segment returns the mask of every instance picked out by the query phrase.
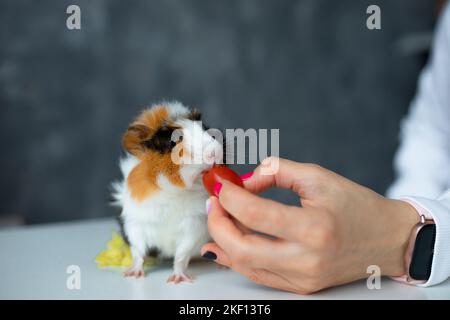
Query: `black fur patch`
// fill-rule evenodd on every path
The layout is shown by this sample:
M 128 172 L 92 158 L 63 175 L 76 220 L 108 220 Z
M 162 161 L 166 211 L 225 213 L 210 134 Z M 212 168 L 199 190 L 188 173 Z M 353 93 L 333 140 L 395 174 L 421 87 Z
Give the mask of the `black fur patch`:
M 201 112 L 199 110 L 195 109 L 193 110 L 188 114 L 187 119 L 194 121 L 200 121 L 201 119 Z
M 154 257 L 157 258 L 160 254 L 160 250 L 158 248 L 154 247 L 153 248 L 149 248 L 146 253 L 146 255 L 150 257 Z
M 162 126 L 153 136 L 152 138 L 143 142 L 143 143 L 147 148 L 155 150 L 162 154 L 166 153 L 171 152 L 174 146 L 175 146 L 175 142 L 171 140 L 172 134 L 175 128 L 170 127 L 166 126 Z

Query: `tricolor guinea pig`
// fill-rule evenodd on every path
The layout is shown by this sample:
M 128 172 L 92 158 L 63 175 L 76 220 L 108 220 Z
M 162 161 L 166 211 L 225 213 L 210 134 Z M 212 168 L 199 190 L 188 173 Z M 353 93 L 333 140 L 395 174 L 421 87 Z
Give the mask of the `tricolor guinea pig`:
M 173 273 L 168 280 L 176 282 L 191 280 L 186 271 L 191 258 L 200 254 L 201 246 L 210 240 L 207 228 L 207 220 L 205 202 L 208 196 L 201 182 L 201 174 L 212 167 L 214 163 L 221 162 L 223 157 L 223 148 L 220 142 L 207 133 L 201 121 L 201 116 L 198 111 L 189 109 L 178 102 L 156 104 L 143 111 L 129 126 L 123 137 L 123 145 L 127 156 L 119 161 L 124 180 L 113 184 L 114 191 L 113 196 L 115 203 L 122 208 L 120 218 L 122 230 L 132 252 L 133 266 L 123 275 L 139 277 L 144 276 L 143 264 L 145 256 L 150 252 L 158 252 L 162 258 L 173 258 Z

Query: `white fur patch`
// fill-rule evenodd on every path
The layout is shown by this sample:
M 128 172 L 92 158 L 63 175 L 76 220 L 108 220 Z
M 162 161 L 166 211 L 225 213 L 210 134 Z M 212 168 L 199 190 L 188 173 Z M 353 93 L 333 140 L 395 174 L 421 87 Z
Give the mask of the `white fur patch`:
M 125 230 L 132 246 L 138 247 L 141 251 L 156 247 L 161 250 L 162 256 L 171 257 L 175 256 L 179 245 L 184 242 L 192 244 L 186 253 L 190 256 L 199 254 L 201 246 L 210 239 L 207 231 L 205 205 L 208 196 L 201 184 L 200 176 L 190 188 L 182 188 L 172 185 L 164 175 L 158 176 L 158 185 L 162 189 L 140 203 L 132 198 L 126 182 L 129 172 L 133 169 L 128 166 L 139 162 L 133 155 L 128 155 L 125 159 L 121 161 L 121 168 L 125 179 L 118 184 L 117 182 L 114 196 L 118 205 L 123 206 L 122 215 Z
M 167 106 L 168 111 L 171 118 L 177 118 L 186 116 L 189 112 L 189 109 L 180 103 L 181 102 L 174 101 L 170 102 L 164 102 L 163 104 Z

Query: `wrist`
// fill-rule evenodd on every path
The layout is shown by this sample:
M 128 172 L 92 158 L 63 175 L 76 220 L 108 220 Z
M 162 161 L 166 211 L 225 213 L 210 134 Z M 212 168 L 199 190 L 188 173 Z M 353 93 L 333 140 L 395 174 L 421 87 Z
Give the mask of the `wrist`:
M 388 246 L 382 268 L 381 268 L 383 275 L 395 277 L 404 275 L 406 273 L 405 256 L 411 233 L 415 225 L 421 221 L 418 213 L 414 207 L 407 202 L 399 200 L 385 199 L 386 203 L 386 208 L 385 212 L 389 221 L 387 225 L 390 230 L 388 242 Z

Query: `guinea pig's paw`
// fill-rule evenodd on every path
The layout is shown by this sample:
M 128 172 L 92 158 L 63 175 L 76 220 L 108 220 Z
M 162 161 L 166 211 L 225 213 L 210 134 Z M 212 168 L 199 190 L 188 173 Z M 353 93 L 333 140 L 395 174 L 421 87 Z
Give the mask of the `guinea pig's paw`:
M 167 280 L 167 282 L 172 282 L 176 284 L 180 283 L 181 282 L 193 282 L 193 278 L 190 276 L 183 273 L 179 274 L 172 274 Z
M 134 277 L 136 278 L 145 277 L 145 273 L 143 269 L 144 268 L 137 268 L 133 267 L 124 272 L 124 277 Z

